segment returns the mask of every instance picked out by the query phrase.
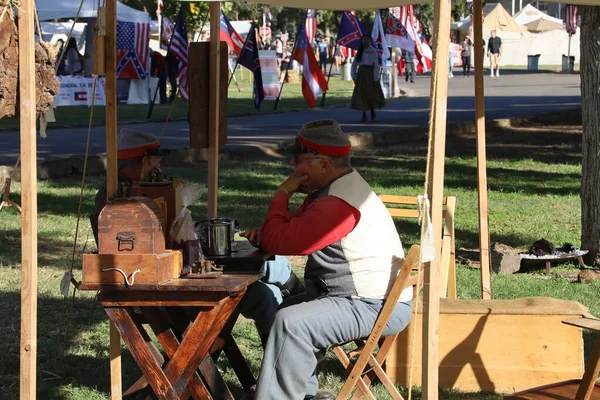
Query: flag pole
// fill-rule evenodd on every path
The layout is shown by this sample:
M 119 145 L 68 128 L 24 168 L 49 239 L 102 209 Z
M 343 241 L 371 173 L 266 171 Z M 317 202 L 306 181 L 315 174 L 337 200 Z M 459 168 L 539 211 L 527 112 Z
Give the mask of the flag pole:
M 147 116 L 147 121 L 151 118 L 153 111 L 154 106 L 156 99 L 156 97 L 160 88 L 160 85 L 157 85 L 157 88 L 156 88 L 150 104 Z M 174 35 L 172 34 L 166 49 L 167 57 L 170 49 L 172 40 Z M 182 12 L 182 9 L 183 5 L 179 7 L 180 9 L 178 15 Z M 162 32 L 159 32 L 159 35 L 162 36 Z M 176 24 L 175 23 L 174 29 L 176 28 Z M 159 38 L 160 41 L 163 38 Z
M 297 32 L 296 37 L 293 48 L 292 49 L 291 59 L 287 66 L 284 77 L 283 81 L 281 83 L 280 89 L 277 98 L 276 98 L 273 110 L 275 111 L 277 108 L 281 95 L 287 76 L 289 70 L 294 61 L 293 57 L 298 43 L 299 34 L 301 30 L 303 25 L 301 25 Z M 307 46 L 311 45 L 308 42 L 308 36 L 307 39 Z M 304 24 L 304 26 L 306 22 L 306 18 Z M 305 55 L 306 57 L 306 52 Z
M 335 53 L 337 49 L 338 45 L 339 37 L 340 30 L 341 20 L 343 17 L 343 12 L 340 18 L 340 22 L 338 24 L 338 30 L 336 38 L 336 42 L 334 50 L 334 63 L 335 61 Z M 333 64 L 333 62 L 330 66 L 327 78 L 327 88 L 329 88 L 329 82 L 332 70 Z M 324 106 L 327 91 L 324 91 L 322 96 L 321 107 Z
M 239 59 L 240 57 L 238 56 L 236 63 L 232 71 L 231 72 L 232 74 L 229 80 L 228 84 L 228 88 L 233 78 L 235 81 L 237 87 L 237 80 L 235 80 L 235 75 L 234 77 L 235 71 L 236 71 L 239 64 Z M 249 33 L 248 33 L 244 41 L 244 42 L 242 49 L 242 53 L 245 46 L 246 46 L 249 35 Z M 254 29 L 254 21 L 251 25 L 249 32 L 253 29 Z M 238 89 L 239 91 L 239 87 L 238 85 Z

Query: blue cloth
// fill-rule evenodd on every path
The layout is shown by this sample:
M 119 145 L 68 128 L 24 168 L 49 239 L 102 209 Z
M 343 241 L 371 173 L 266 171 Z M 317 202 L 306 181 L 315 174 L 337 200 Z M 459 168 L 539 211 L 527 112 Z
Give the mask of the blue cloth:
M 292 273 L 292 268 L 291 264 L 287 258 L 282 256 L 275 256 L 275 260 L 265 262 L 260 271 L 264 276 L 261 280 L 249 286 L 246 297 L 242 303 L 241 308 L 241 312 L 244 317 L 254 320 L 259 336 L 266 338 L 268 334 L 274 317 L 277 310 L 283 299 L 281 293 L 280 286 L 284 284 L 289 280 Z

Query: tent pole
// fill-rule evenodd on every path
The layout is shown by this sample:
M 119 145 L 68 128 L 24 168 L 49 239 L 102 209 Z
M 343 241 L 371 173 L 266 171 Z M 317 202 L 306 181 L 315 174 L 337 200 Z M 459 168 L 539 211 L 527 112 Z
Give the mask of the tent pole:
M 444 170 L 447 109 L 448 77 L 448 55 L 450 26 L 451 0 L 434 0 L 434 32 L 433 67 L 431 79 L 431 89 L 429 131 L 430 140 L 429 144 L 426 180 L 426 189 L 431 202 L 431 217 L 433 228 L 436 259 L 426 264 L 425 269 L 423 305 L 423 319 L 422 380 L 423 400 L 438 400 L 439 364 L 439 309 L 440 305 L 439 286 L 442 221 L 442 205 L 444 186 Z
M 491 264 L 489 226 L 487 190 L 486 155 L 486 131 L 485 124 L 484 91 L 483 48 L 481 44 L 483 42 L 482 29 L 482 0 L 474 0 L 473 7 L 473 20 L 475 48 L 475 74 L 476 130 L 477 164 L 477 178 L 479 222 L 480 266 L 481 280 L 482 284 L 481 291 L 483 299 L 491 299 L 492 294 L 491 279 Z
M 107 201 L 117 191 L 118 187 L 117 150 L 117 100 L 116 57 L 116 0 L 106 0 L 105 5 L 106 24 L 105 47 L 105 52 L 106 106 L 105 110 L 106 122 L 106 159 L 107 181 Z M 111 386 L 111 400 L 122 399 L 121 370 L 121 363 L 120 336 L 115 325 L 111 322 L 110 327 L 110 364 Z
M 19 104 L 20 124 L 20 153 L 21 159 L 22 211 L 21 215 L 22 223 L 22 238 L 21 249 L 22 253 L 21 296 L 20 380 L 20 400 L 36 399 L 37 326 L 37 288 L 38 284 L 37 261 L 37 191 L 36 102 L 35 79 L 30 79 L 36 75 L 34 53 L 35 49 L 34 30 L 34 0 L 24 0 L 19 7 L 19 22 L 18 26 L 19 44 L 19 88 L 20 100 Z
M 220 126 L 219 128 L 220 81 L 219 77 L 220 65 L 220 2 L 217 1 L 209 3 L 210 20 L 210 82 L 211 100 L 209 106 L 209 139 L 208 162 L 208 218 L 215 218 L 217 214 L 218 169 L 219 136 Z

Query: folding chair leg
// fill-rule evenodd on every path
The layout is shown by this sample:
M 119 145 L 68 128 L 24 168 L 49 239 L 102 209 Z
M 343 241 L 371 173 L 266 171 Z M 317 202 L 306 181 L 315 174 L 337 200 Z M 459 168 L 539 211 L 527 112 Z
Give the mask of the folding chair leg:
M 391 396 L 393 400 L 404 400 L 403 398 L 395 386 L 391 381 L 383 369 L 380 364 L 372 354 L 369 360 L 369 364 L 373 369 L 373 370 L 382 383 L 386 388 Z
M 350 375 L 355 367 L 347 356 L 343 349 L 339 346 L 335 346 L 332 350 L 338 359 L 346 369 Z M 368 386 L 363 379 L 359 377 L 356 383 L 356 389 L 355 396 L 359 394 L 363 395 L 359 397 L 364 397 L 370 400 L 377 400 L 371 392 Z M 354 385 L 348 385 L 349 377 L 345 384 L 335 400 L 344 400 L 348 398 L 352 391 Z M 347 393 L 343 392 L 347 391 Z

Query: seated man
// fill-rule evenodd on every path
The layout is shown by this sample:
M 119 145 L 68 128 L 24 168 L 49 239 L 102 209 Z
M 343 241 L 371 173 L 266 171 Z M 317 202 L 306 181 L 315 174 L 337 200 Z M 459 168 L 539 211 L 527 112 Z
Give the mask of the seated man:
M 262 279 L 249 287 L 247 297 L 242 304 L 242 313 L 246 318 L 254 319 L 261 341 L 265 342 L 275 313 L 284 298 L 304 291 L 302 284 L 293 272 L 291 264 L 285 257 L 277 256 L 274 261 L 268 261 L 263 264 L 261 271 L 264 275 Z M 123 183 L 131 185 L 135 182 L 149 181 L 153 172 L 160 168 L 161 157 L 170 153 L 168 149 L 161 149 L 155 136 L 151 134 L 124 128 L 118 135 L 118 189 L 121 193 Z M 106 180 L 96 194 L 94 211 L 90 216 L 91 223 L 95 239 L 98 244 L 98 217 L 107 202 L 107 187 Z
M 393 266 L 397 260 L 404 258 L 403 249 L 391 216 L 369 185 L 350 164 L 350 142 L 335 120 L 323 120 L 304 124 L 296 138 L 296 143 L 288 147 L 294 172 L 275 192 L 262 227 L 247 231 L 244 236 L 268 252 L 286 255 L 308 255 L 305 273 L 306 292 L 286 300 L 275 316 L 269 335 L 257 386 L 247 394 L 246 399 L 314 399 L 318 388 L 315 372 L 321 354 L 329 346 L 368 336 L 383 305 L 384 300 L 398 272 Z M 403 291 L 383 334 L 388 335 L 399 332 L 407 326 L 411 317 L 412 287 Z M 297 192 L 308 193 L 302 205 L 293 213 L 288 210 L 290 197 Z

